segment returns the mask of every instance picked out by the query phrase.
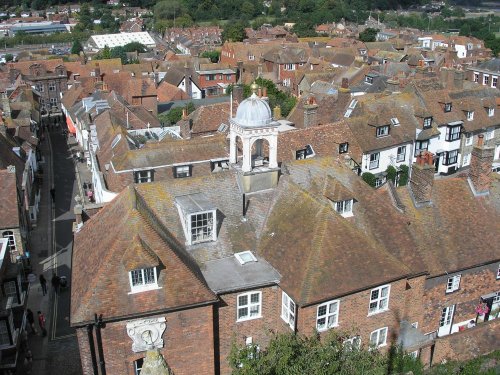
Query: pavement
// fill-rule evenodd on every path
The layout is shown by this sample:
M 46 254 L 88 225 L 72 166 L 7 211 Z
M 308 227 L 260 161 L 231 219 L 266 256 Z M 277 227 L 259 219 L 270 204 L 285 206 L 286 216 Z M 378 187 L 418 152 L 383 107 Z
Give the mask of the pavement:
M 29 248 L 33 271 L 37 276 L 36 281 L 30 287 L 27 307 L 34 312 L 37 334 L 28 333 L 28 347 L 33 357 L 32 364 L 21 359 L 16 374 L 51 375 L 55 374 L 68 375 L 82 375 L 78 345 L 74 329 L 70 327 L 69 317 L 70 305 L 72 230 L 74 218 L 73 207 L 76 202 L 73 197 L 79 192 L 75 170 L 75 162 L 68 146 L 67 140 L 59 128 L 52 127 L 46 134 L 40 148 L 43 156 L 43 178 L 37 226 L 30 232 Z M 57 294 L 49 284 L 54 272 L 59 276 L 67 276 L 69 286 L 61 289 Z M 43 337 L 37 321 L 37 311 L 42 311 L 46 318 L 47 336 Z M 46 276 L 49 293 L 44 296 L 37 277 L 42 273 Z M 50 191 L 51 187 L 55 187 L 55 202 L 51 200 Z M 24 358 L 26 353 L 20 353 L 20 358 Z

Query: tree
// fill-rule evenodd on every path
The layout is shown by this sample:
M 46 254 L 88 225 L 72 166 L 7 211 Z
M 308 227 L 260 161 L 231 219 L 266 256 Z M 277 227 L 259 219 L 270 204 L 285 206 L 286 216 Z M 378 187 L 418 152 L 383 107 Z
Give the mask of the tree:
M 220 51 L 214 50 L 212 51 L 204 51 L 200 56 L 200 57 L 205 58 L 209 58 L 212 63 L 216 63 L 219 61 L 220 55 Z
M 182 4 L 179 0 L 162 0 L 157 3 L 154 7 L 154 16 L 156 20 L 173 19 L 181 16 L 184 12 Z
M 376 36 L 380 29 L 368 28 L 360 33 L 359 33 L 359 39 L 364 42 L 373 42 L 376 40 Z
M 135 52 L 142 53 L 147 52 L 147 47 L 141 43 L 137 42 L 132 42 L 123 46 L 124 53 L 125 52 Z
M 111 57 L 111 51 L 107 44 L 106 44 L 100 54 L 101 58 L 104 59 L 110 59 Z
M 192 113 L 195 109 L 194 103 L 190 102 L 183 107 L 177 107 L 173 108 L 169 111 L 167 113 L 163 113 L 159 115 L 159 119 L 162 123 L 166 123 L 167 126 L 174 125 L 181 120 L 184 108 L 185 110 L 186 108 L 188 114 Z
M 118 46 L 116 47 L 111 48 L 110 53 L 110 58 L 120 58 L 123 65 L 128 63 L 127 55 L 124 49 L 124 47 Z
M 85 3 L 81 6 L 80 11 L 78 17 L 78 21 L 79 21 L 76 27 L 79 31 L 91 30 L 93 27 L 93 23 L 92 16 L 90 10 L 90 9 L 87 3 Z
M 375 175 L 369 172 L 364 172 L 361 176 L 362 179 L 369 185 L 373 187 L 375 187 L 376 182 L 376 178 Z
M 72 46 L 71 49 L 71 54 L 74 54 L 79 55 L 81 51 L 83 51 L 82 45 L 81 45 L 80 41 L 74 41 Z
M 358 348 L 344 343 L 347 338 L 354 336 L 350 333 L 332 331 L 325 337 L 320 339 L 318 333 L 308 337 L 290 333 L 274 335 L 266 349 L 261 350 L 255 345 L 240 347 L 233 345 L 229 361 L 235 375 L 267 375 L 282 374 L 291 375 L 314 374 L 339 374 L 343 375 L 358 374 L 373 375 L 402 374 L 411 370 L 416 375 L 422 374 L 422 366 L 419 360 L 412 358 L 396 348 L 392 349 L 387 355 L 382 354 L 377 350 L 365 347 Z
M 245 28 L 246 26 L 243 22 L 237 21 L 234 22 L 232 21 L 225 26 L 223 31 L 222 33 L 222 37 L 223 41 L 241 42 L 246 36 Z
M 10 62 L 13 61 L 14 57 L 13 54 L 7 53 L 5 56 L 5 60 L 6 62 Z

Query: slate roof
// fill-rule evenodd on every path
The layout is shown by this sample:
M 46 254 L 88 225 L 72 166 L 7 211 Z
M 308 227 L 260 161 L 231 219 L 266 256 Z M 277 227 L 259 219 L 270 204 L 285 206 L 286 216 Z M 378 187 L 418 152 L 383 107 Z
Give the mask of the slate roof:
M 20 226 L 17 193 L 17 187 L 16 174 L 0 168 L 0 229 L 15 228 Z
M 477 65 L 477 69 L 486 70 L 491 72 L 495 72 L 500 74 L 500 58 L 494 58 L 492 59 L 484 62 Z M 470 70 L 474 70 L 473 66 L 472 68 L 467 68 Z

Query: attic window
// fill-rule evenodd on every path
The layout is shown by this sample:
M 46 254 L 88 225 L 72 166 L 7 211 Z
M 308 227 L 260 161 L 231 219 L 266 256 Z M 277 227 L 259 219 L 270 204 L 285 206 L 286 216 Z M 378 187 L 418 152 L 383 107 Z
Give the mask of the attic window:
M 187 195 L 178 197 L 177 196 L 176 201 L 181 217 L 181 221 L 185 234 L 188 245 L 204 242 L 213 241 L 217 240 L 216 225 L 216 208 L 208 200 L 204 194 L 200 193 Z
M 489 117 L 490 117 L 494 116 L 494 108 L 487 108 L 487 112 Z
M 432 117 L 425 117 L 423 123 L 423 128 L 426 129 L 430 128 L 432 124 Z
M 399 120 L 397 119 L 399 118 L 394 117 L 396 118 L 391 118 L 391 120 L 390 120 L 392 125 L 395 126 L 399 126 L 400 124 Z
M 190 177 L 192 173 L 191 170 L 191 166 L 189 165 L 185 165 L 187 166 L 178 166 L 174 167 L 174 177 L 177 178 L 181 178 Z
M 303 149 L 297 150 L 296 153 L 296 160 L 301 160 L 314 157 L 315 155 L 315 153 L 311 145 L 305 145 L 307 146 Z
M 383 125 L 385 126 L 380 126 L 376 128 L 376 135 L 377 137 L 381 137 L 388 136 L 389 134 L 389 125 Z
M 347 200 L 335 202 L 335 211 L 339 213 L 341 216 L 345 217 L 349 217 L 353 216 L 352 208 L 353 206 L 353 199 L 349 199 Z
M 236 258 L 240 263 L 242 265 L 243 265 L 250 262 L 257 262 L 257 260 L 256 258 L 251 251 L 246 251 L 237 253 L 234 254 Z
M 451 112 L 452 107 L 452 103 L 445 103 L 444 110 L 444 112 Z
M 373 76 L 366 75 L 365 78 L 365 83 L 372 84 L 373 82 Z
M 129 272 L 129 278 L 131 289 L 131 293 L 135 293 L 158 288 L 157 281 L 157 271 L 156 267 L 150 267 L 148 268 L 136 269 Z
M 346 143 L 340 143 L 339 146 L 339 154 L 347 153 L 348 151 L 348 146 L 349 146 L 348 142 L 344 142 Z
M 466 113 L 467 119 L 468 121 L 472 121 L 474 117 L 474 111 L 467 111 Z

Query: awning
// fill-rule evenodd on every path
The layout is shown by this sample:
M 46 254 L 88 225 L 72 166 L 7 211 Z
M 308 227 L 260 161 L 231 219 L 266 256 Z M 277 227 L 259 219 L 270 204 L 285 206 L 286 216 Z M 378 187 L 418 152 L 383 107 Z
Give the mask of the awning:
M 76 129 L 69 115 L 68 117 L 67 115 L 66 120 L 67 127 L 70 133 L 75 134 L 76 134 Z

